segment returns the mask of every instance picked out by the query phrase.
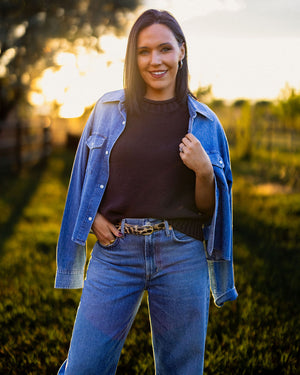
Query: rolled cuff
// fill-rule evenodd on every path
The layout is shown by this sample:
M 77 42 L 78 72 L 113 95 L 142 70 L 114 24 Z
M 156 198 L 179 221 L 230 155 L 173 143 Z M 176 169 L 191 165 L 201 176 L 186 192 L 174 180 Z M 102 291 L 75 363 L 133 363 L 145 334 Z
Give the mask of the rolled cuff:
M 58 289 L 78 289 L 83 288 L 84 274 L 83 272 L 79 271 L 80 272 L 69 273 L 57 271 L 55 281 L 54 287 Z
M 223 306 L 225 302 L 230 301 L 235 301 L 233 300 L 237 299 L 238 295 L 237 291 L 235 287 L 232 288 L 225 293 L 219 296 L 214 296 L 215 299 L 214 300 L 215 305 L 220 308 L 221 307 Z

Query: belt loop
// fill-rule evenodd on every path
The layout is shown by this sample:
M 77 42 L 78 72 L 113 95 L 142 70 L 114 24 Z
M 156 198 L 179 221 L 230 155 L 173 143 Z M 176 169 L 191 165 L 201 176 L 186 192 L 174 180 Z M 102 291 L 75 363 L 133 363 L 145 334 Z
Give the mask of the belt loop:
M 166 235 L 169 236 L 170 236 L 170 234 L 169 225 L 167 220 L 164 220 Z
M 126 218 L 122 219 L 121 224 L 121 232 L 123 236 L 124 234 L 124 232 L 126 219 L 124 219 Z

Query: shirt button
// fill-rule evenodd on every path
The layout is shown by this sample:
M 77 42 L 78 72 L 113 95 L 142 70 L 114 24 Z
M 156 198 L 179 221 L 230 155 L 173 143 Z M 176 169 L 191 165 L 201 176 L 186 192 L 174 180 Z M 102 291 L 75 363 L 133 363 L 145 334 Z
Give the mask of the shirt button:
M 101 184 L 100 187 L 102 190 L 104 187 L 104 185 Z
M 110 153 L 107 151 L 104 153 L 107 155 Z
M 124 121 L 122 123 L 124 126 L 126 122 Z
M 89 217 L 88 220 L 91 221 L 92 221 L 92 217 Z

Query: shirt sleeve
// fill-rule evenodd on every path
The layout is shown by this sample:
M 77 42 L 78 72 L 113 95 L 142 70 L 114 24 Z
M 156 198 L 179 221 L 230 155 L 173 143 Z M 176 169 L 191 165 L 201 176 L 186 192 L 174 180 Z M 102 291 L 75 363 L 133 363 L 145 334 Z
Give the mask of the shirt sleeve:
M 82 288 L 84 276 L 84 269 L 86 258 L 86 244 L 80 244 L 72 241 L 72 236 L 76 220 L 80 205 L 82 189 L 84 181 L 89 151 L 86 142 L 90 134 L 94 119 L 94 109 L 87 122 L 79 142 L 74 161 L 70 180 L 68 190 L 62 221 L 56 252 L 57 268 L 55 282 L 55 288 L 71 289 Z
M 221 307 L 226 301 L 235 300 L 237 297 L 237 292 L 234 283 L 233 260 L 233 234 L 232 211 L 232 176 L 230 164 L 229 152 L 227 140 L 224 132 L 220 125 L 218 138 L 219 142 L 219 150 L 208 154 L 213 165 L 215 181 L 215 210 L 211 222 L 204 227 L 204 235 L 206 242 L 206 247 L 211 290 L 216 306 Z

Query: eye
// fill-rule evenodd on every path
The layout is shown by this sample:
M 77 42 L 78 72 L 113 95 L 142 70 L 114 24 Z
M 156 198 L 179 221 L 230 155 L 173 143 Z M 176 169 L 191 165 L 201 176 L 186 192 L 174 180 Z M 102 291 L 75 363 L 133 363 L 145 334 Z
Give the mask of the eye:
M 166 52 L 170 51 L 172 48 L 167 46 L 165 48 L 164 46 L 161 50 L 161 52 L 165 53 Z
M 138 55 L 147 55 L 148 54 L 148 50 L 144 49 L 142 49 L 138 51 Z

